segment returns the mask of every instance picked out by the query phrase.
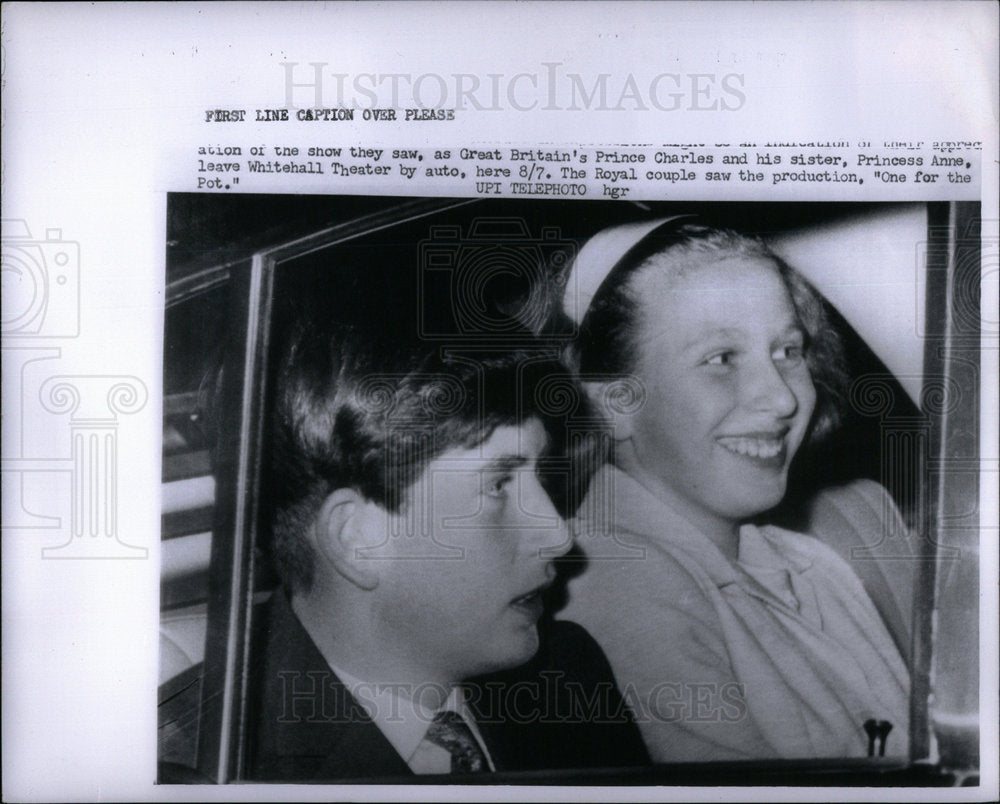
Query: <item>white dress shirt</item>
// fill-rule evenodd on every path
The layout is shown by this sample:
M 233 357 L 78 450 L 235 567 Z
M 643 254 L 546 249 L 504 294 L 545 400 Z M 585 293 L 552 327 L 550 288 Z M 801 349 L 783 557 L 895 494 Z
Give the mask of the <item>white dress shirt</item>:
M 464 689 L 459 684 L 452 687 L 443 705 L 437 710 L 422 706 L 420 702 L 404 695 L 399 685 L 379 684 L 364 682 L 335 666 L 331 668 L 397 752 L 415 774 L 450 774 L 452 756 L 445 748 L 423 739 L 437 712 L 449 710 L 456 712 L 469 727 L 485 757 L 490 770 L 495 770 L 491 757 L 466 702 Z

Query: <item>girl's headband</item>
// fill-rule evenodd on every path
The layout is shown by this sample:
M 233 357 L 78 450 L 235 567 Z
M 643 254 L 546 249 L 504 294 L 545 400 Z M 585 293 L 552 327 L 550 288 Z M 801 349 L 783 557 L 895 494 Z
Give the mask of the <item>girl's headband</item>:
M 665 224 L 691 215 L 676 215 L 667 217 L 615 226 L 602 230 L 588 240 L 578 254 L 571 267 L 563 298 L 563 311 L 577 326 L 582 322 L 594 298 L 607 278 L 632 250 L 649 235 Z

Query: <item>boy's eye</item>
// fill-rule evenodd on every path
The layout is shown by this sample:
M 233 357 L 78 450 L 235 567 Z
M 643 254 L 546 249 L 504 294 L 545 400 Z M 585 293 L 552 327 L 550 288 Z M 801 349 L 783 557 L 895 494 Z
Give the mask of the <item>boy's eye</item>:
M 496 498 L 503 498 L 507 496 L 507 487 L 513 478 L 512 474 L 486 479 L 485 495 Z

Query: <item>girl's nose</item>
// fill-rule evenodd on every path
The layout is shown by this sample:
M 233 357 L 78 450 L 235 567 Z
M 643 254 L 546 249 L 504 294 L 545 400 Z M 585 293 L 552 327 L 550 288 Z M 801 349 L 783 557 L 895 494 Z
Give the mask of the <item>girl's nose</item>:
M 787 418 L 793 416 L 798 408 L 798 398 L 784 377 L 771 360 L 765 360 L 757 367 L 752 376 L 748 381 L 748 398 L 752 407 L 757 410 L 765 411 L 779 418 Z

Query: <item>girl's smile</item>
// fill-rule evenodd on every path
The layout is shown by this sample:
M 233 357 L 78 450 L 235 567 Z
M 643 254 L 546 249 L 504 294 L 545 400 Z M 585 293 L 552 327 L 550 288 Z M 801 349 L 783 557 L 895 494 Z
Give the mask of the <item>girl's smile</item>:
M 788 432 L 786 427 L 784 432 L 777 434 L 748 434 L 740 436 L 720 436 L 717 440 L 722 447 L 742 457 L 752 459 L 762 467 L 779 468 L 785 465 L 786 452 L 785 436 Z
M 817 398 L 805 358 L 805 337 L 776 266 L 765 258 L 734 256 L 662 271 L 647 270 L 635 278 L 635 291 L 642 300 L 637 371 L 649 393 L 638 413 L 619 422 L 619 466 L 680 511 L 705 534 L 730 541 L 740 523 L 777 505 L 785 495 L 788 467 L 806 434 Z

